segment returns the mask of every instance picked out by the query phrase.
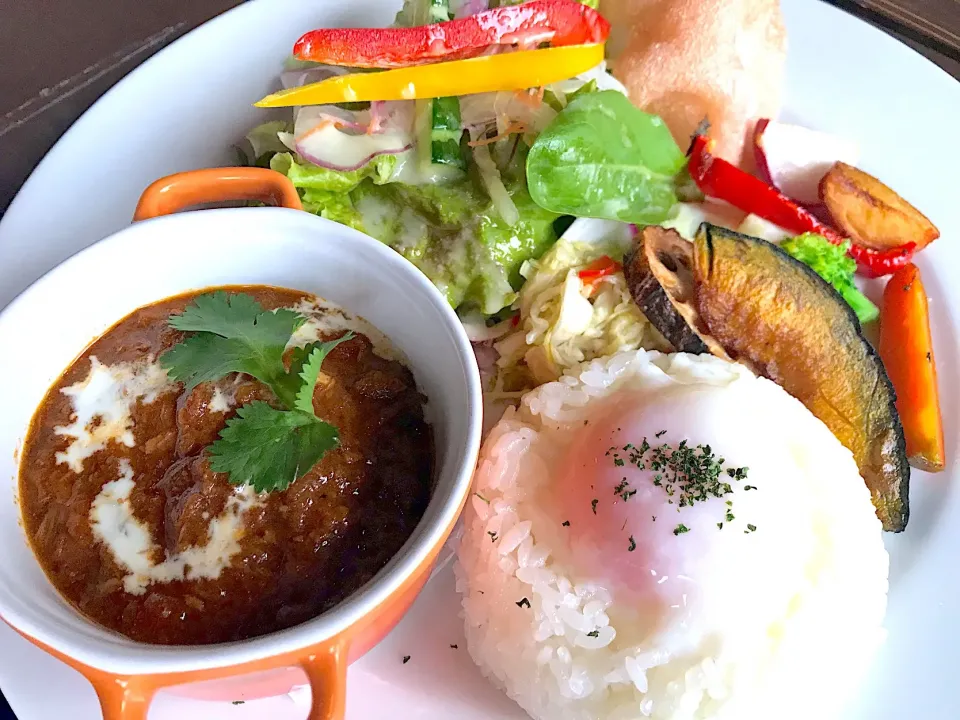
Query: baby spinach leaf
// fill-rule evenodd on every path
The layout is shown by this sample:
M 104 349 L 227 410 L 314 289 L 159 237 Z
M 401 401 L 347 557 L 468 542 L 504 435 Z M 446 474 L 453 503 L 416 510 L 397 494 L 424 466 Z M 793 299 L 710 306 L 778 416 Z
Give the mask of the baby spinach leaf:
M 677 201 L 675 176 L 685 167 L 685 156 L 660 118 L 639 110 L 621 93 L 611 90 L 582 95 L 573 100 L 540 135 L 529 152 L 526 169 L 530 194 L 538 205 L 553 212 L 582 217 L 595 217 L 641 224 L 659 223 L 667 218 L 670 210 Z

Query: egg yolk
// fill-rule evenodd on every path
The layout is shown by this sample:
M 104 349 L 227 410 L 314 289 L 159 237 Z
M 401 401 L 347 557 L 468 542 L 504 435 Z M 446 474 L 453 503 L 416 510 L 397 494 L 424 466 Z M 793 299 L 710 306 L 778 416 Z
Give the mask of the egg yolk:
M 797 501 L 771 480 L 795 471 L 783 455 L 776 425 L 747 403 L 737 401 L 737 392 L 725 387 L 676 386 L 649 391 L 618 394 L 593 413 L 576 435 L 560 462 L 555 508 L 567 532 L 566 560 L 607 588 L 626 606 L 641 607 L 654 625 L 720 624 L 725 614 L 739 612 L 771 594 L 763 585 L 763 573 L 776 573 L 785 553 L 797 552 L 802 567 L 803 546 L 794 541 L 805 533 L 799 520 L 791 520 L 791 503 Z M 768 554 L 771 547 L 778 547 L 779 559 Z

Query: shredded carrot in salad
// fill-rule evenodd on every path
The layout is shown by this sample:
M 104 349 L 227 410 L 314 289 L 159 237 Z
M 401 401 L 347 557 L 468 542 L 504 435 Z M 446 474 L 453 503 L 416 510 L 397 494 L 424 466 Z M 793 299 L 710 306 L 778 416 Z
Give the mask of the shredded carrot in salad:
M 479 139 L 474 141 L 470 141 L 466 144 L 471 147 L 477 147 L 490 145 L 513 134 L 524 134 L 527 130 L 526 125 L 520 122 L 510 122 L 503 131 L 491 137 Z
M 517 91 L 516 96 L 520 102 L 534 108 L 539 107 L 543 102 L 545 94 L 545 85 L 538 88 L 533 88 L 526 90 Z

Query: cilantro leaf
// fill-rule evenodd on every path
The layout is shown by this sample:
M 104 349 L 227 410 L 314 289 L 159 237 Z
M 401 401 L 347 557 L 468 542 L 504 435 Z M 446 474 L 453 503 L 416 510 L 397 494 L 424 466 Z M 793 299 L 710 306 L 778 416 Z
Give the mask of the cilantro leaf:
M 294 377 L 298 388 L 301 381 L 300 376 L 307 361 L 314 350 L 322 345 L 322 342 L 316 341 L 303 346 L 294 347 L 291 352 L 289 375 Z
M 339 444 L 338 429 L 318 418 L 313 409 L 313 396 L 324 359 L 339 344 L 354 337 L 349 332 L 337 340 L 312 343 L 292 351 L 289 371 L 285 368 L 283 359 L 289 340 L 306 319 L 290 309 L 267 311 L 252 296 L 218 291 L 197 297 L 181 314 L 169 317 L 170 327 L 192 334 L 162 355 L 160 361 L 170 377 L 184 383 L 188 391 L 203 382 L 216 380 L 233 372 L 245 373 L 269 386 L 285 409 L 279 409 L 259 400 L 241 407 L 209 448 L 210 466 L 214 471 L 228 474 L 233 485 L 249 484 L 258 492 L 283 490 L 304 475 L 326 452 Z
M 294 403 L 296 390 L 291 390 L 282 380 L 286 374 L 283 364 L 283 354 L 292 334 L 304 323 L 304 318 L 290 310 L 266 311 L 251 295 L 216 292 L 199 296 L 181 314 L 170 316 L 169 325 L 175 329 L 197 333 L 160 356 L 160 362 L 172 379 L 183 382 L 188 392 L 201 382 L 215 380 L 233 372 L 246 373 L 269 385 L 281 401 L 289 407 Z
M 220 434 L 220 438 L 209 447 L 210 467 L 216 472 L 228 473 L 230 482 L 235 485 L 250 484 L 258 492 L 284 490 L 307 473 L 324 454 L 339 445 L 339 435 L 335 427 L 305 412 L 277 410 L 261 400 L 242 406 Z
M 202 382 L 217 380 L 233 372 L 246 373 L 272 386 L 276 378 L 274 370 L 262 362 L 262 357 L 252 357 L 249 346 L 240 340 L 226 338 L 209 333 L 199 333 L 188 338 L 163 354 L 160 359 L 161 365 L 165 368 L 172 379 L 183 382 L 188 392 Z
M 252 296 L 242 293 L 228 294 L 222 290 L 197 296 L 192 304 L 180 314 L 171 316 L 168 322 L 172 328 L 187 332 L 210 332 L 224 337 L 245 340 L 252 345 L 286 345 L 292 334 L 306 321 L 301 315 L 287 308 L 268 312 Z
M 277 396 L 283 398 L 286 407 L 291 408 L 295 406 L 297 397 L 303 381 L 300 376 L 304 366 L 315 348 L 319 347 L 322 343 L 318 341 L 302 346 L 294 347 L 291 351 L 289 361 L 289 370 L 281 377 L 277 379 L 272 387 Z
M 336 340 L 315 344 L 302 368 L 299 373 L 302 383 L 296 397 L 295 408 L 305 413 L 314 414 L 313 399 L 315 388 L 321 369 L 322 364 L 329 353 L 340 344 L 354 338 L 353 333 L 349 332 Z

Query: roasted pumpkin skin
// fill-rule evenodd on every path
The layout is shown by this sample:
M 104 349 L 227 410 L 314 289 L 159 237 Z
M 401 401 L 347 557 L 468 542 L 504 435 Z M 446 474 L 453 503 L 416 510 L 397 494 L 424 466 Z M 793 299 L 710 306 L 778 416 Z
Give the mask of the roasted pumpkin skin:
M 695 238 L 693 267 L 699 315 L 711 333 L 732 358 L 750 366 L 755 372 L 778 383 L 819 418 L 852 453 L 871 494 L 885 531 L 904 531 L 909 517 L 909 468 L 901 422 L 895 405 L 896 395 L 879 356 L 862 335 L 857 318 L 847 303 L 820 277 L 771 243 L 704 223 Z

